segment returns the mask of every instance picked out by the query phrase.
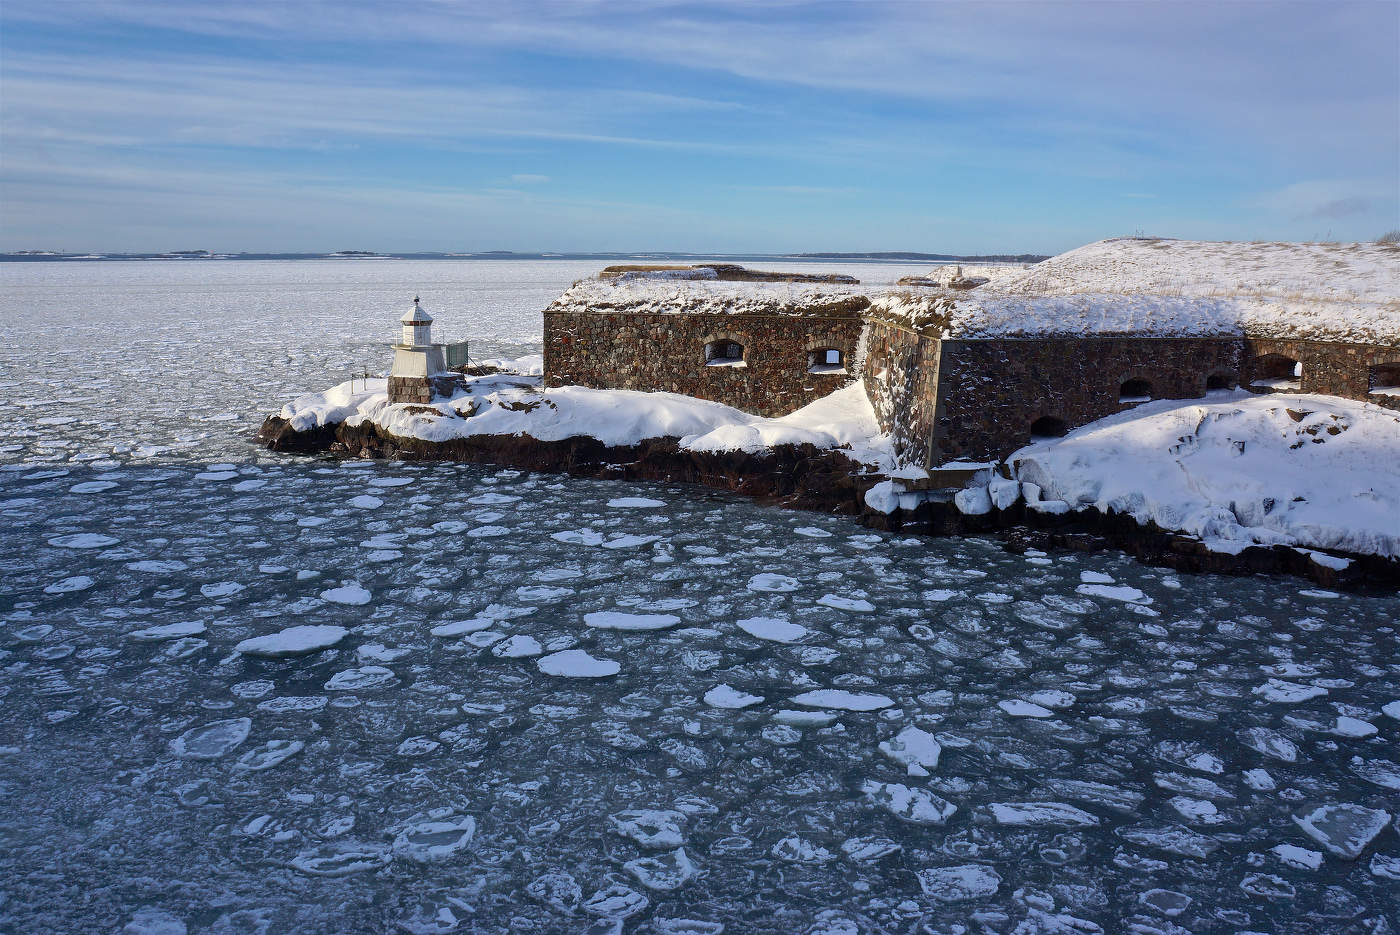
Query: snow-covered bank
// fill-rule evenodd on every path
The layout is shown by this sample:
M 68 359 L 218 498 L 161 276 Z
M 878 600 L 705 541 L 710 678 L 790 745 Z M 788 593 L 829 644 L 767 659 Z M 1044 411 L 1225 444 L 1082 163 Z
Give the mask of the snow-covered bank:
M 428 406 L 390 405 L 384 380 L 351 381 L 321 393 L 306 394 L 285 405 L 279 414 L 296 430 L 305 432 L 340 423 L 354 427 L 369 423 L 396 437 L 436 443 L 479 436 L 526 436 L 545 443 L 576 437 L 590 437 L 610 446 L 633 446 L 647 439 L 678 438 L 682 450 L 710 453 L 736 451 L 754 454 L 787 445 L 839 450 L 855 461 L 886 472 L 895 468 L 889 438 L 880 434 L 872 408 L 860 384 L 856 382 L 787 416 L 770 420 L 723 405 L 676 394 L 564 387 L 543 389 L 535 377 L 512 374 L 465 378 L 453 396 Z
M 1166 337 L 1233 335 L 1395 345 L 1400 339 L 1400 247 L 1376 244 L 1265 244 L 1128 239 L 1095 242 L 1034 265 L 1015 276 L 999 278 L 971 292 L 896 291 L 875 297 L 870 314 L 954 338 L 1119 335 Z
M 1400 556 L 1400 413 L 1363 403 L 1326 396 L 1283 395 L 1255 396 L 1240 392 L 1213 394 L 1205 400 L 1153 402 L 1078 429 L 1063 438 L 1035 443 L 1008 457 L 1022 485 L 1036 485 L 1042 502 L 1064 501 L 1072 511 L 1088 508 L 1131 516 L 1137 521 L 1199 537 L 1214 551 L 1237 552 L 1251 545 L 1286 545 L 1392 557 Z
M 1215 393 L 1201 400 L 1153 402 L 1077 430 L 1065 438 L 1028 445 L 1007 460 L 1015 479 L 999 478 L 995 464 L 981 466 L 975 486 L 957 492 L 929 489 L 926 471 L 896 465 L 887 436 L 881 436 L 861 384 L 852 384 L 788 416 L 771 420 L 679 394 L 541 387 L 534 377 L 500 374 L 464 379 L 453 395 L 430 406 L 389 404 L 381 383 L 343 385 L 297 398 L 264 426 L 263 441 L 276 451 L 331 451 L 352 457 L 462 460 L 619 479 L 701 483 L 794 507 L 858 515 L 869 526 L 953 535 L 1005 531 L 1010 550 L 1021 533 L 1068 528 L 1067 538 L 1034 547 L 1119 548 L 1146 562 L 1188 571 L 1302 574 L 1328 586 L 1396 581 L 1400 555 L 1400 413 L 1334 397 Z

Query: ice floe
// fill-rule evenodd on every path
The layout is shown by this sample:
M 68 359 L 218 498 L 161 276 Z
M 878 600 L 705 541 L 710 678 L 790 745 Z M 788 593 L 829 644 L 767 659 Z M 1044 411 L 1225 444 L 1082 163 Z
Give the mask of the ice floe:
M 619 663 L 613 660 L 593 657 L 582 649 L 571 649 L 553 653 L 537 658 L 536 663 L 540 671 L 548 675 L 572 678 L 600 678 L 615 675 L 620 671 L 621 667 Z
M 247 739 L 251 731 L 252 721 L 248 717 L 217 720 L 186 731 L 170 743 L 171 751 L 180 757 L 194 759 L 217 759 L 230 753 Z
M 299 625 L 284 629 L 275 633 L 243 640 L 235 646 L 235 651 L 247 655 L 277 658 L 311 653 L 334 646 L 340 642 L 349 632 L 346 628 L 333 625 Z
M 886 696 L 874 693 L 849 691 L 840 689 L 820 689 L 802 693 L 790 699 L 792 703 L 810 707 L 866 712 L 893 706 L 894 701 Z

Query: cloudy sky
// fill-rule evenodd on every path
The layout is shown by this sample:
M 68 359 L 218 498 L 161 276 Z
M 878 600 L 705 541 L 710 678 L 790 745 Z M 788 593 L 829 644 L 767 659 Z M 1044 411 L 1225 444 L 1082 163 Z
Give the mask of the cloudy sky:
M 1205 239 L 1370 239 L 1400 224 L 1400 4 L 1390 0 L 1296 2 L 750 3 L 239 0 L 227 3 L 150 0 L 4 0 L 0 23 L 0 249 L 306 251 L 346 249 L 431 250 L 784 252 L 801 250 L 1052 253 L 1107 236 L 1142 233 Z

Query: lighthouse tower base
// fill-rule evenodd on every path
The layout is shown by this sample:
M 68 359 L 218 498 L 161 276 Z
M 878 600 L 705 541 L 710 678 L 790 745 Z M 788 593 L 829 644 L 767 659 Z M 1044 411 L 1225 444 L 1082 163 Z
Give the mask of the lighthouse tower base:
M 429 403 L 435 395 L 450 395 L 455 384 L 455 376 L 447 371 L 442 346 L 429 344 L 415 346 L 400 344 L 395 346 L 395 357 L 388 381 L 388 394 L 391 403 Z
M 388 381 L 388 396 L 391 403 L 429 404 L 437 396 L 451 396 L 459 381 L 458 375 L 450 373 L 443 373 L 428 377 L 422 376 L 389 376 Z

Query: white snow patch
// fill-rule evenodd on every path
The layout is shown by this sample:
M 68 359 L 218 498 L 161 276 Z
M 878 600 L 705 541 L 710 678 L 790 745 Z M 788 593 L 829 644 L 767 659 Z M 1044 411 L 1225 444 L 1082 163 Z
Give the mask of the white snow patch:
M 1045 497 L 1063 499 L 1074 507 L 1129 514 L 1138 521 L 1200 537 L 1212 549 L 1237 553 L 1247 546 L 1276 544 L 1391 556 L 1400 555 L 1400 413 L 1365 403 L 1318 395 L 1260 396 L 1239 392 L 1200 401 L 1156 401 L 1077 429 L 1064 438 L 1034 443 L 1009 457 L 1019 479 L 1042 488 Z

